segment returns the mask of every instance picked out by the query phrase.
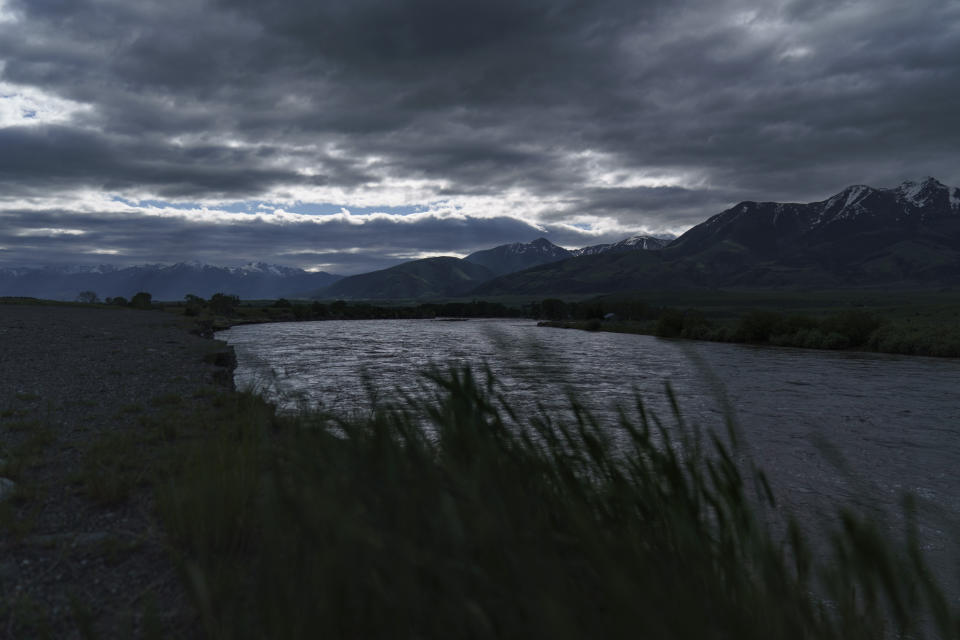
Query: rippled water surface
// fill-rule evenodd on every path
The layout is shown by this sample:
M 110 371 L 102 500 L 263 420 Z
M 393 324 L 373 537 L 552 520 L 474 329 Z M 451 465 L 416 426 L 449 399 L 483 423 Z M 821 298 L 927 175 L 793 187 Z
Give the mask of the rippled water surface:
M 924 529 L 933 549 L 952 547 L 955 533 L 946 525 L 960 514 L 960 361 L 952 360 L 670 341 L 644 336 L 539 328 L 533 321 L 511 320 L 449 322 L 425 320 L 375 320 L 310 322 L 240 326 L 218 334 L 236 349 L 239 365 L 235 375 L 238 386 L 254 386 L 290 405 L 300 402 L 345 410 L 365 406 L 368 396 L 365 380 L 382 394 L 397 389 L 415 393 L 422 379 L 416 373 L 431 364 L 488 362 L 517 406 L 531 408 L 537 403 L 562 411 L 570 388 L 602 415 L 612 419 L 611 405 L 632 405 L 635 391 L 660 415 L 669 416 L 663 385 L 672 384 L 686 418 L 706 427 L 721 427 L 724 397 L 730 402 L 752 454 L 771 475 L 776 489 L 794 508 L 816 509 L 837 498 L 896 511 L 902 491 L 909 490 L 946 512 L 946 518 L 928 517 Z M 824 451 L 833 451 L 846 461 L 846 472 Z

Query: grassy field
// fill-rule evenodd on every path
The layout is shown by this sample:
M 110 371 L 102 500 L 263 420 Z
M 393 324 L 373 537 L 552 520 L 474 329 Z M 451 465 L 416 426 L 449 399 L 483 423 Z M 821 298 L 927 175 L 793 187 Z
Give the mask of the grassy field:
M 210 638 L 312 637 L 773 638 L 947 638 L 960 636 L 960 615 L 946 600 L 924 563 L 907 499 L 907 529 L 899 539 L 889 539 L 869 520 L 838 505 L 838 519 L 826 526 L 825 543 L 814 545 L 808 535 L 818 524 L 799 525 L 778 509 L 761 470 L 739 449 L 735 424 L 725 434 L 703 433 L 685 423 L 678 406 L 670 416 L 650 416 L 639 401 L 614 424 L 599 424 L 571 398 L 574 418 L 564 422 L 551 415 L 517 416 L 490 373 L 455 369 L 427 372 L 422 380 L 432 393 L 427 400 L 399 399 L 347 416 L 311 414 L 281 418 L 255 395 L 226 393 L 203 419 L 206 436 L 158 488 L 158 504 L 176 557 Z

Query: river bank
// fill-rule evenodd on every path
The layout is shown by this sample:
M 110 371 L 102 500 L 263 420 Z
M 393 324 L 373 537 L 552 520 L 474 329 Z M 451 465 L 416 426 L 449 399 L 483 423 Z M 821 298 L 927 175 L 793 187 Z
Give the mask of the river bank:
M 718 298 L 700 295 L 656 297 L 645 300 L 630 298 L 600 297 L 576 302 L 551 299 L 528 301 L 515 308 L 488 301 L 374 305 L 367 302 L 241 301 L 235 297 L 219 294 L 208 302 L 195 297 L 183 303 L 163 303 L 155 306 L 176 315 L 192 318 L 207 336 L 243 324 L 313 321 L 463 318 L 525 318 L 542 320 L 541 326 L 680 338 L 704 341 L 777 346 L 819 350 L 852 351 L 939 357 L 960 357 L 960 304 L 951 293 L 927 294 L 886 293 L 882 296 L 852 297 L 852 293 L 805 294 L 795 298 L 773 296 L 739 296 L 729 293 Z
M 154 507 L 154 491 L 194 436 L 195 415 L 232 384 L 229 353 L 222 344 L 190 334 L 190 325 L 170 314 L 103 307 L 0 304 L 0 473 L 6 489 L 0 503 L 0 637 L 191 637 L 197 630 L 195 615 L 173 562 Z
M 613 317 L 576 320 L 546 320 L 538 322 L 538 326 L 556 328 L 655 336 L 663 338 L 678 338 L 699 341 L 800 348 L 817 350 L 846 351 L 954 358 L 960 357 L 960 324 L 954 317 L 923 322 L 885 317 L 872 311 L 857 309 L 848 310 L 821 317 L 796 313 L 788 314 L 771 311 L 745 311 L 735 320 L 716 321 L 695 309 L 666 308 L 653 320 L 636 320 Z

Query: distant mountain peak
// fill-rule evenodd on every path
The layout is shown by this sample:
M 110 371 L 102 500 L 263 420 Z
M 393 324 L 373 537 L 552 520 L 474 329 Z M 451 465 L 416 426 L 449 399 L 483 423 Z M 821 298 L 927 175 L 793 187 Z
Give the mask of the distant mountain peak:
M 563 255 L 567 250 L 560 247 L 544 237 L 541 237 L 528 243 L 514 243 L 507 245 L 502 245 L 493 249 L 495 251 L 501 249 L 518 253 L 526 253 L 531 252 L 549 255 Z
M 928 187 L 945 188 L 946 186 L 934 177 L 930 176 L 927 176 L 917 181 L 909 180 L 902 182 L 897 189 L 909 189 L 917 186 L 922 187 Z
M 202 269 L 208 265 L 200 261 L 196 260 L 187 260 L 175 264 L 174 267 L 184 267 L 194 269 Z
M 496 275 L 500 275 L 572 257 L 573 253 L 562 247 L 555 245 L 543 236 L 529 243 L 516 243 L 501 245 L 493 248 L 472 253 L 463 259 L 469 262 L 481 265 L 489 269 Z
M 301 269 L 271 264 L 261 261 L 251 261 L 241 266 L 230 268 L 232 272 L 243 275 L 264 275 L 287 276 L 296 273 L 306 273 Z
M 540 247 L 556 247 L 556 245 L 546 238 L 541 236 L 535 240 L 528 244 L 535 246 Z
M 863 201 L 879 191 L 869 186 L 860 184 L 850 186 L 824 201 L 816 217 L 810 225 L 813 226 L 834 220 L 844 219 L 856 216 L 863 208 Z M 778 204 L 777 209 L 778 213 L 784 211 L 788 205 Z
M 590 255 L 596 255 L 602 253 L 635 250 L 658 250 L 663 248 L 671 242 L 672 238 L 668 239 L 642 234 L 637 234 L 614 243 L 601 244 L 584 247 L 573 252 L 575 256 Z
M 66 265 L 54 267 L 49 267 L 49 270 L 65 274 L 94 274 L 109 273 L 115 271 L 116 267 L 106 264 L 98 264 L 96 265 Z
M 939 195 L 945 192 L 949 201 L 951 194 L 949 188 L 932 177 L 927 177 L 917 182 L 909 180 L 903 182 L 894 190 L 899 198 L 917 207 L 925 207 L 935 201 Z
M 627 238 L 611 245 L 613 247 L 626 247 L 643 249 L 648 250 L 653 250 L 663 248 L 670 241 L 647 235 L 639 234 Z

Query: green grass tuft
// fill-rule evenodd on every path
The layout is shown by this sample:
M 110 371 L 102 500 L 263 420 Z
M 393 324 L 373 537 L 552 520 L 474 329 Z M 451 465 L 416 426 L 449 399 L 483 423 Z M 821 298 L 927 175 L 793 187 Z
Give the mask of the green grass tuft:
M 193 459 L 158 491 L 160 511 L 209 638 L 307 637 L 810 638 L 956 637 L 960 618 L 948 604 L 923 563 L 915 531 L 904 541 L 888 541 L 871 522 L 846 511 L 826 553 L 813 553 L 806 533 L 794 521 L 772 526 L 774 497 L 762 473 L 736 447 L 734 424 L 729 434 L 701 433 L 684 423 L 679 407 L 667 421 L 648 413 L 641 402 L 615 424 L 601 424 L 572 398 L 570 416 L 517 417 L 489 372 L 454 369 L 425 375 L 433 395 L 429 400 L 401 399 L 349 418 L 315 414 L 281 419 L 259 398 L 238 393 L 223 401 Z

